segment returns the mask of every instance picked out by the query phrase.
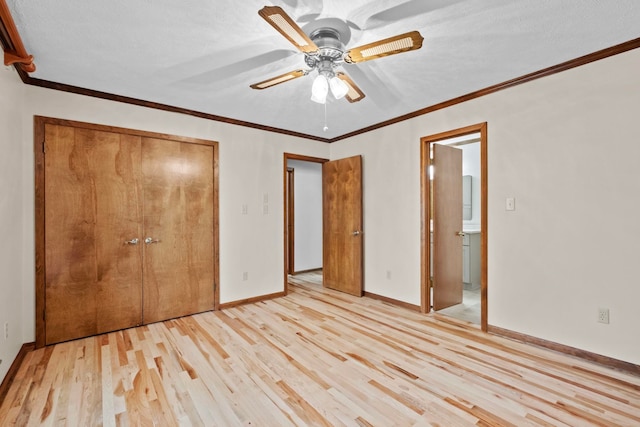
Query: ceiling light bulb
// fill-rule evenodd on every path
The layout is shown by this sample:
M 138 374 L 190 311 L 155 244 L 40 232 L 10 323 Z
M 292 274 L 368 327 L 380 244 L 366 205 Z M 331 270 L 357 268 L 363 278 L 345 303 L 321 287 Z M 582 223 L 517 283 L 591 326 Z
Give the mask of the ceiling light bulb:
M 326 98 L 329 90 L 327 78 L 322 75 L 318 75 L 315 79 L 312 86 L 312 93 L 311 100 L 318 103 L 323 104 L 326 102 Z
M 349 89 L 348 85 L 344 81 L 339 78 L 334 76 L 329 81 L 330 88 L 333 95 L 335 99 L 340 99 L 344 97 L 348 93 Z

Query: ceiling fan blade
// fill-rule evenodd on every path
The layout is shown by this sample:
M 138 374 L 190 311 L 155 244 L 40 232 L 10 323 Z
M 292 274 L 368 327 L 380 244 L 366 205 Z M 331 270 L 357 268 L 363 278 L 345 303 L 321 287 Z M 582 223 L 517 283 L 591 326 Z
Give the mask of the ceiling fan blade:
M 406 33 L 385 39 L 365 45 L 351 49 L 345 54 L 345 61 L 349 63 L 357 63 L 375 59 L 382 57 L 418 49 L 421 48 L 424 39 L 417 30 Z
M 349 90 L 345 96 L 346 99 L 351 103 L 357 102 L 365 98 L 365 95 L 360 88 L 358 88 L 350 77 L 342 72 L 338 72 L 335 76 L 346 83 L 349 89 Z
M 257 89 L 259 90 L 268 88 L 294 79 L 306 75 L 305 70 L 298 70 L 289 72 L 266 80 L 249 86 L 253 89 Z
M 301 51 L 305 53 L 309 53 L 317 51 L 318 47 L 284 11 L 282 8 L 275 6 L 266 6 L 257 13 L 264 19 Z

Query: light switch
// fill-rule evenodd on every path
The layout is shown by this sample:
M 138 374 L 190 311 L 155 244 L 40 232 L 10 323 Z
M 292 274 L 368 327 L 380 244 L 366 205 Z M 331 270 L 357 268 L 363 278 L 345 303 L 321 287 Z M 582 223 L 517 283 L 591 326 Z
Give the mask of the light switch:
M 515 198 L 509 197 L 507 199 L 506 197 L 506 202 L 505 207 L 507 211 L 514 211 L 515 209 Z
M 243 215 L 247 215 L 248 213 L 248 205 L 246 204 L 242 204 L 241 209 L 242 216 Z

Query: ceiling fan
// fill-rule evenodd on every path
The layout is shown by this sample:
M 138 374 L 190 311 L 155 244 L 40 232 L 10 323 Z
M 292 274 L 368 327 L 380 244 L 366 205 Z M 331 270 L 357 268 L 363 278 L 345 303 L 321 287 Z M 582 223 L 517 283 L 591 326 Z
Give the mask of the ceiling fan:
M 424 39 L 418 31 L 409 32 L 361 46 L 346 50 L 340 39 L 340 32 L 334 28 L 328 27 L 317 28 L 308 35 L 286 14 L 282 8 L 275 6 L 266 6 L 257 13 L 262 17 L 305 55 L 305 62 L 309 69 L 294 70 L 249 86 L 254 89 L 265 89 L 309 74 L 316 69 L 319 73 L 313 83 L 311 100 L 324 105 L 330 88 L 335 99 L 344 97 L 351 103 L 361 101 L 366 96 L 349 76 L 342 72 L 336 72 L 336 68 L 345 62 L 350 64 L 362 62 L 421 48 Z

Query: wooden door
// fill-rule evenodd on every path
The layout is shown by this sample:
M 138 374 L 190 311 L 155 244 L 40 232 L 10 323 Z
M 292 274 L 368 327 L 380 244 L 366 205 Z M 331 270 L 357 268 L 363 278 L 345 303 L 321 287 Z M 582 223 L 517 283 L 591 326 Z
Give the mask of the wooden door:
M 323 286 L 358 296 L 362 296 L 363 266 L 362 261 L 363 245 L 362 222 L 362 161 L 361 156 L 347 158 L 323 163 Z
M 142 138 L 142 161 L 144 192 L 144 247 L 143 314 L 145 324 L 214 309 L 214 150 L 212 146 L 185 143 L 174 141 Z
M 462 150 L 457 148 L 433 143 L 433 158 L 434 169 L 433 192 L 433 246 L 434 250 L 433 259 L 433 304 L 434 310 L 438 310 L 461 303 L 463 299 L 462 265 Z
M 48 124 L 45 127 L 44 185 L 45 211 L 44 237 L 45 241 L 45 343 L 49 344 L 135 326 L 141 323 L 142 310 L 141 295 L 141 244 L 132 239 L 140 239 L 142 211 L 141 203 L 140 138 L 135 136 Z

